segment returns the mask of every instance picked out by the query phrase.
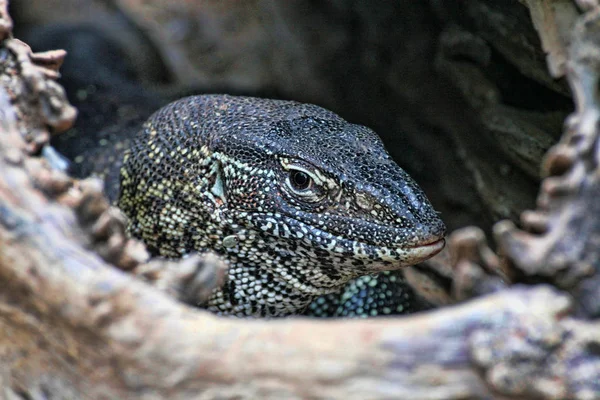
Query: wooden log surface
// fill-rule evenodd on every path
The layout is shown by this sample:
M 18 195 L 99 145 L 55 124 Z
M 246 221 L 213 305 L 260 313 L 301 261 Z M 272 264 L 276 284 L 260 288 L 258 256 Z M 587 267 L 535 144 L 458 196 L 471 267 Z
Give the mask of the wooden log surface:
M 268 321 L 221 318 L 183 304 L 128 271 L 143 267 L 149 259 L 140 244 L 125 237 L 122 219 L 113 215 L 95 180 L 74 181 L 58 169 L 46 149 L 50 132 L 65 129 L 74 115 L 54 79 L 61 54 L 34 55 L 9 35 L 11 27 L 4 0 L 0 0 L 0 24 L 3 54 L 0 99 L 0 391 L 6 398 L 152 398 L 193 399 L 253 398 L 436 399 L 495 398 L 600 399 L 600 327 L 580 305 L 586 298 L 596 298 L 597 289 L 584 283 L 593 281 L 597 267 L 596 246 L 582 245 L 573 258 L 560 257 L 561 231 L 576 226 L 597 188 L 597 125 L 598 105 L 595 92 L 585 89 L 596 84 L 599 68 L 589 61 L 600 57 L 589 50 L 584 58 L 572 44 L 568 72 L 578 105 L 562 145 L 564 152 L 583 142 L 568 158 L 554 158 L 563 168 L 550 168 L 551 176 L 565 176 L 574 186 L 585 184 L 589 190 L 572 189 L 563 196 L 549 199 L 546 205 L 554 222 L 545 224 L 544 241 L 507 226 L 497 231 L 512 269 L 529 277 L 544 276 L 549 283 L 509 288 L 461 304 L 406 318 L 318 321 L 300 318 Z M 481 271 L 481 282 L 494 279 L 488 265 L 501 261 L 479 242 L 478 247 L 453 261 L 458 270 Z M 580 41 L 586 49 L 594 49 L 593 29 L 597 23 L 591 10 L 580 22 Z M 550 247 L 556 260 L 548 274 L 544 257 L 535 255 Z M 597 216 L 591 214 L 588 234 L 595 238 Z M 570 243 L 584 243 L 587 238 L 569 234 Z M 573 201 L 585 204 L 572 209 Z

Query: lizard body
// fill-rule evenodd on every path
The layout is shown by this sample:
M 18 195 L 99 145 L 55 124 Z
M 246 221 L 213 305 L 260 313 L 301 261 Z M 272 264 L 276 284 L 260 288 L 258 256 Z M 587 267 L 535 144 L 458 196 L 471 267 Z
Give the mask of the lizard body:
M 229 267 L 227 284 L 215 291 L 205 306 L 216 313 L 241 316 L 278 316 L 302 313 L 317 296 L 334 293 L 354 278 L 381 271 L 394 270 L 423 261 L 443 249 L 445 226 L 420 188 L 389 156 L 376 134 L 368 128 L 347 122 L 335 114 L 317 106 L 294 102 L 222 95 L 205 95 L 181 99 L 164 107 L 151 116 L 121 157 L 113 153 L 110 164 L 97 167 L 105 172 L 108 193 L 128 217 L 130 234 L 145 241 L 152 254 L 175 258 L 191 252 L 215 251 L 227 260 Z

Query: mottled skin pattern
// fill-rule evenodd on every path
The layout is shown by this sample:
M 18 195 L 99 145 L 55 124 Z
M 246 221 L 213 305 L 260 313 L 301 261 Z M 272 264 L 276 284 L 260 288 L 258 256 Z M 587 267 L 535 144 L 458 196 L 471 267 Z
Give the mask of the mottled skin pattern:
M 116 162 L 106 178 L 110 193 L 116 195 L 116 171 L 120 170 L 120 191 L 118 205 L 128 217 L 130 234 L 144 240 L 153 254 L 176 258 L 191 252 L 215 251 L 226 259 L 229 265 L 228 280 L 224 288 L 215 291 L 205 306 L 216 313 L 241 316 L 279 316 L 302 313 L 317 296 L 337 291 L 353 278 L 380 271 L 393 270 L 420 262 L 437 253 L 443 246 L 444 225 L 419 187 L 389 156 L 377 135 L 368 128 L 348 123 L 335 114 L 317 106 L 292 102 L 220 95 L 206 95 L 181 99 L 162 108 L 150 118 L 125 154 L 122 167 Z
M 370 317 L 403 314 L 407 314 L 429 308 L 431 305 L 422 301 L 415 295 L 400 270 L 380 272 L 376 274 L 364 275 L 350 281 L 338 292 L 320 296 L 311 303 L 304 314 L 317 317 Z

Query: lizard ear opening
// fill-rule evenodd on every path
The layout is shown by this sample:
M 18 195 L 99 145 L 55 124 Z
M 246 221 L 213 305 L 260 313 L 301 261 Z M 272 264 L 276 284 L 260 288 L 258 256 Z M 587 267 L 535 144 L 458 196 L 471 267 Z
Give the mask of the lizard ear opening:
M 214 195 L 214 203 L 218 206 L 226 205 L 227 202 L 226 197 L 226 190 L 221 163 L 218 161 L 216 161 L 211 169 L 211 174 L 209 179 L 213 182 L 210 192 Z

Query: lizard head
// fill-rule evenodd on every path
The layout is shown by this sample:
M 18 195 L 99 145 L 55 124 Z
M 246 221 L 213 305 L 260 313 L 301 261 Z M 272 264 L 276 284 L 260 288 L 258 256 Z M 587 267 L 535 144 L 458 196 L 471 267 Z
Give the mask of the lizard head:
M 144 219 L 150 210 L 167 215 L 164 223 L 148 227 L 137 223 L 137 231 L 157 238 L 169 228 L 175 232 L 174 237 L 162 237 L 161 242 L 173 243 L 171 253 L 181 253 L 198 248 L 219 246 L 205 238 L 198 239 L 201 228 L 188 211 L 200 208 L 199 204 L 210 203 L 211 226 L 219 226 L 203 236 L 234 237 L 237 244 L 224 246 L 223 253 L 232 257 L 277 265 L 275 274 L 311 287 L 337 287 L 353 277 L 377 271 L 396 269 L 423 261 L 440 251 L 444 244 L 445 226 L 423 192 L 410 176 L 393 161 L 377 135 L 368 128 L 350 123 L 335 114 L 320 107 L 293 102 L 228 96 L 200 96 L 184 99 L 162 109 L 151 118 L 134 154 L 146 154 L 143 160 L 125 160 L 122 176 L 122 199 L 138 198 L 151 194 L 140 166 L 157 162 L 161 167 L 152 171 L 153 175 L 168 174 L 157 180 L 160 190 L 172 193 L 167 200 L 146 201 L 146 211 L 140 212 L 140 205 L 119 204 L 130 215 L 138 213 L 137 220 Z M 158 150 L 168 146 L 172 149 L 157 160 Z M 168 211 L 160 208 L 169 202 Z
M 295 250 L 316 263 L 345 266 L 348 275 L 395 269 L 420 262 L 439 252 L 444 244 L 445 226 L 423 192 L 411 177 L 394 162 L 375 133 L 366 127 L 349 123 L 330 111 L 317 106 L 292 102 L 254 99 L 252 105 L 240 97 L 238 105 L 229 105 L 227 111 L 237 116 L 235 126 L 225 134 L 217 132 L 210 142 L 223 167 L 224 199 L 239 225 L 256 230 L 276 243 L 272 251 L 283 260 Z

